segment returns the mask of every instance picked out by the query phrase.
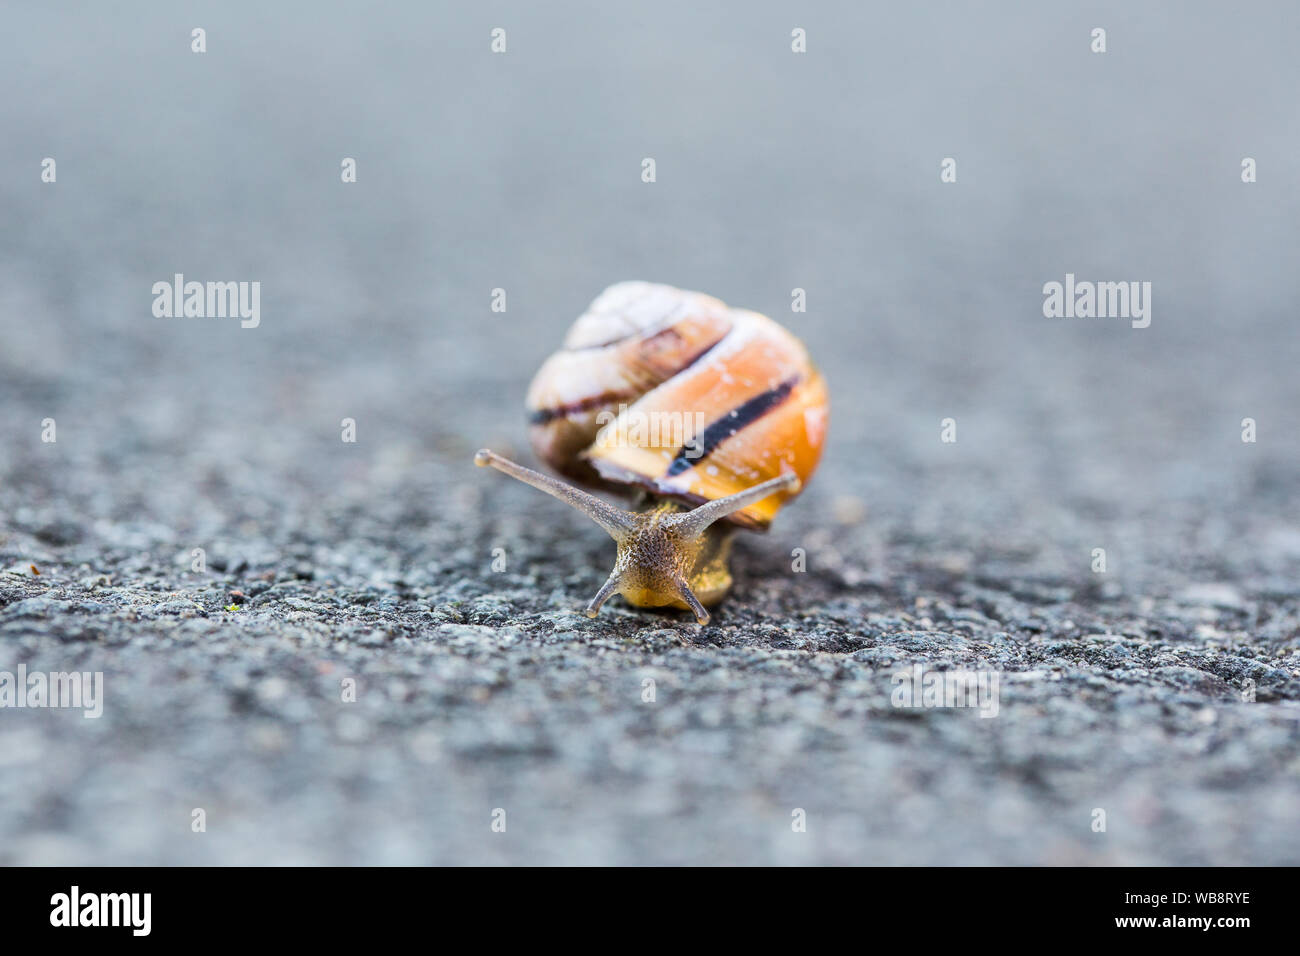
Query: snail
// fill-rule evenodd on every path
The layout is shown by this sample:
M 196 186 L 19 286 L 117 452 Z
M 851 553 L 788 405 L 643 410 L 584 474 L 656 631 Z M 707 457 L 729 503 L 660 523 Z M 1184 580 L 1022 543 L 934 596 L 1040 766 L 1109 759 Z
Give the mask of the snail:
M 621 282 L 603 291 L 570 328 L 562 348 L 543 363 L 527 392 L 531 444 L 538 457 L 560 473 L 587 485 L 633 492 L 636 510 L 626 512 L 568 483 L 534 471 L 483 448 L 474 463 L 495 468 L 575 507 L 607 531 L 618 545 L 614 569 L 585 610 L 591 618 L 615 592 L 639 607 L 673 607 L 692 611 L 701 626 L 711 619 L 706 607 L 722 600 L 733 582 L 727 564 L 735 529 L 764 531 L 783 504 L 799 493 L 820 462 L 830 405 L 825 384 L 801 342 L 766 315 L 728 307 L 712 296 L 644 282 Z

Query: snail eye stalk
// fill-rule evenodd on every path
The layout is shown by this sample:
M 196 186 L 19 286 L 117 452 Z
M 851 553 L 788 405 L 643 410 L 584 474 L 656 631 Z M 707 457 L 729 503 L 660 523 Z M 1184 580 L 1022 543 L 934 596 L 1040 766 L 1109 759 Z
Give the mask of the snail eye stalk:
M 596 497 L 573 486 L 518 464 L 487 449 L 480 449 L 474 457 L 475 464 L 481 467 L 490 466 L 536 488 L 568 504 L 589 517 L 608 532 L 617 541 L 623 540 L 636 526 L 636 516 L 613 506 Z
M 685 537 L 697 537 L 718 520 L 739 511 L 780 491 L 787 490 L 796 492 L 801 484 L 798 476 L 792 472 L 781 475 L 739 492 L 704 503 L 687 512 L 665 518 L 665 524 L 672 527 Z

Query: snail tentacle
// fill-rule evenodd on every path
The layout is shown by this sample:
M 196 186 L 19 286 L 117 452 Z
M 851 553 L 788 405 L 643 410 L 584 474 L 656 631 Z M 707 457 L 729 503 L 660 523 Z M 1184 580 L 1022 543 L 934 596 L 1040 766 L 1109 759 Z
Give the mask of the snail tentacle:
M 771 495 L 782 490 L 796 490 L 800 484 L 798 476 L 792 472 L 781 475 L 739 492 L 707 502 L 687 512 L 665 518 L 665 524 L 669 524 L 686 536 L 697 537 L 715 522 Z
M 475 464 L 481 467 L 489 465 L 566 503 L 585 514 L 603 528 L 617 541 L 622 541 L 636 526 L 636 516 L 617 508 L 590 494 L 566 483 L 518 464 L 487 449 L 480 449 L 475 456 Z
M 678 592 L 683 601 L 687 604 L 695 615 L 698 624 L 702 626 L 708 624 L 711 616 L 698 599 L 687 582 L 683 579 L 677 579 Z
M 585 611 L 588 617 L 595 618 L 604 602 L 617 591 L 620 585 L 621 573 L 617 567 L 608 578 L 586 607 Z

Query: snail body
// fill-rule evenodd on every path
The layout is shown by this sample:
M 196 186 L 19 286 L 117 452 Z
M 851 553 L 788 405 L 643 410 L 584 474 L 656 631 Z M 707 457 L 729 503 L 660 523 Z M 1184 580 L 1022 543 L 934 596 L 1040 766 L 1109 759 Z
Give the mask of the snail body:
M 559 472 L 582 483 L 634 494 L 640 509 L 624 512 L 573 486 L 525 468 L 483 449 L 476 456 L 476 464 L 493 466 L 570 503 L 605 527 L 619 546 L 614 571 L 586 610 L 591 617 L 614 592 L 637 606 L 673 606 L 692 610 L 702 625 L 710 618 L 704 607 L 723 599 L 733 581 L 726 565 L 735 528 L 764 531 L 780 508 L 798 493 L 817 467 L 826 433 L 829 403 L 825 384 L 799 340 L 765 315 L 728 307 L 710 296 L 643 282 L 623 282 L 607 288 L 572 326 L 562 348 L 544 362 L 526 394 L 531 443 L 539 458 Z

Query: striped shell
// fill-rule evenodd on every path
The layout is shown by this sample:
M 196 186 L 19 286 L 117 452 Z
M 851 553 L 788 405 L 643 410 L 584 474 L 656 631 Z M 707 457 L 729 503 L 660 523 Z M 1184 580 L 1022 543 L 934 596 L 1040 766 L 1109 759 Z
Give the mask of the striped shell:
M 830 410 L 825 384 L 800 341 L 765 315 L 732 308 L 709 296 L 645 282 L 623 282 L 607 288 L 572 326 L 562 348 L 545 362 L 531 384 L 526 401 L 531 424 L 530 437 L 536 454 L 558 471 L 588 482 L 647 488 L 651 493 L 694 504 L 726 496 L 791 470 L 805 483 L 818 466 Z M 729 519 L 749 528 L 764 529 L 790 494 L 769 497 Z

